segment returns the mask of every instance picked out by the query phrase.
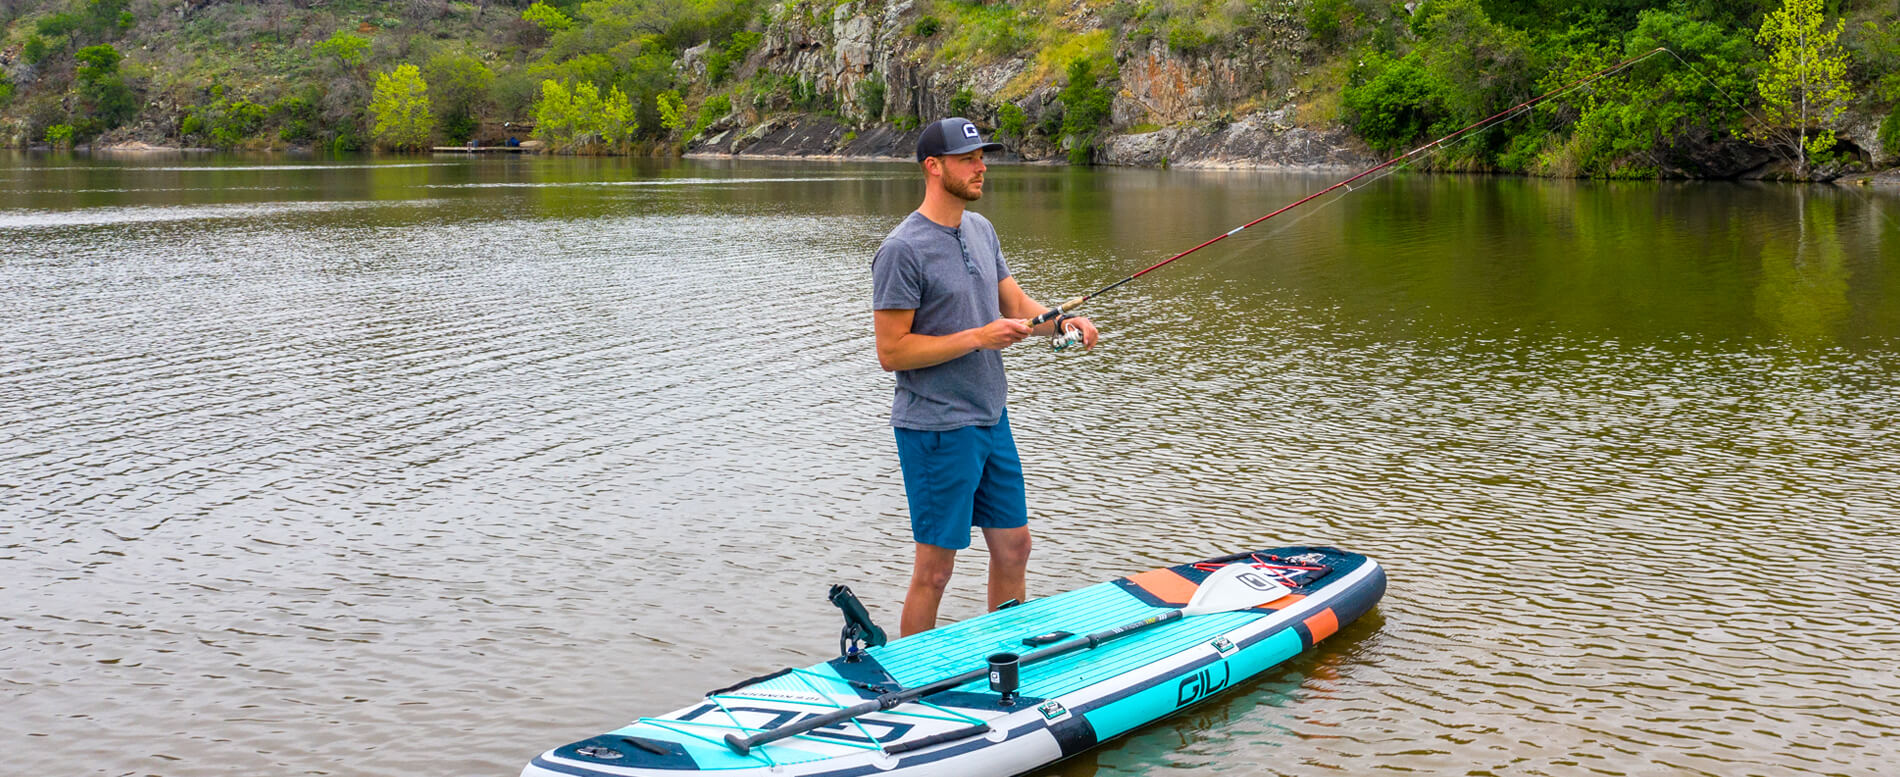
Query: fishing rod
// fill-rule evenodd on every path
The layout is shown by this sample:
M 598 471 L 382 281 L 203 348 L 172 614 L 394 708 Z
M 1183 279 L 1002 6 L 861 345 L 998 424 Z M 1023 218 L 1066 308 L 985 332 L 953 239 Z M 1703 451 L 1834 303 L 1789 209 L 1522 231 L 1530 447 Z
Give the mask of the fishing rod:
M 1092 299 L 1115 289 L 1144 275 L 1274 217 L 1342 188 L 1352 191 L 1351 185 L 1361 179 L 1462 139 L 1467 134 L 1507 120 L 1545 101 L 1621 71 L 1660 53 L 1675 53 L 1665 47 L 1658 47 L 1647 52 L 1594 72 L 1432 141 L 1363 171 L 1199 244 L 1088 294 L 1071 299 L 1056 306 L 1029 321 L 1028 325 L 1032 327 L 1066 314 Z M 1057 334 L 1052 344 L 1058 352 L 1081 341 L 1080 330 L 1071 329 Z

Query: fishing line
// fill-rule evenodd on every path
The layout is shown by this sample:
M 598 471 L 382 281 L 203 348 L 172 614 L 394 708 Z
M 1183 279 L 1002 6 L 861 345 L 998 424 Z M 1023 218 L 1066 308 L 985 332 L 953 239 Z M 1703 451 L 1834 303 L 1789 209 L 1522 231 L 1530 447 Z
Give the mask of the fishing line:
M 1527 113 L 1534 107 L 1548 100 L 1571 92 L 1620 72 L 1661 53 L 1669 53 L 1681 62 L 1681 57 L 1663 46 L 1596 71 L 1481 120 L 1358 173 L 1170 257 L 1085 295 L 1063 302 L 1029 321 L 1031 327 L 1059 317 L 1098 297 L 1151 272 L 1263 222 L 1342 189 L 1341 195 L 1325 203 L 1320 208 L 1376 181 L 1418 159 L 1461 141 L 1474 132 Z M 1055 337 L 1054 346 L 1059 351 L 1079 341 L 1080 333 L 1072 330 Z

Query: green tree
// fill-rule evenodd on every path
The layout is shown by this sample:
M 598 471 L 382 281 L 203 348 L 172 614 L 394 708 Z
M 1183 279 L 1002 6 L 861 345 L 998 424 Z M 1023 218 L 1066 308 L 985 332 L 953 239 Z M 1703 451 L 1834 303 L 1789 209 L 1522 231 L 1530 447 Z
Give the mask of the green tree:
M 1347 86 L 1341 92 L 1348 125 L 1371 146 L 1387 154 L 1397 152 L 1436 128 L 1443 129 L 1451 114 L 1448 104 L 1451 87 L 1426 68 L 1419 54 L 1415 52 L 1397 60 L 1390 60 L 1379 54 L 1369 54 L 1354 71 Z
M 1863 69 L 1865 80 L 1873 85 L 1875 94 L 1883 101 L 1900 101 L 1900 7 L 1878 21 L 1867 21 L 1862 23 L 1857 41 L 1858 45 L 1854 58 Z
M 600 98 L 596 124 L 601 141 L 606 149 L 626 153 L 629 149 L 630 142 L 639 125 L 634 104 L 618 87 L 611 87 L 606 95 Z
M 732 68 L 742 63 L 763 39 L 762 33 L 750 31 L 742 31 L 733 34 L 725 47 L 713 49 L 707 56 L 708 79 L 715 84 L 722 82 L 731 72 Z
M 133 26 L 136 18 L 128 11 L 129 0 L 86 0 L 78 26 L 94 39 L 102 39 L 116 34 Z
M 579 82 L 571 88 L 551 79 L 542 81 L 542 97 L 535 107 L 535 137 L 546 142 L 553 151 L 574 153 L 625 152 L 638 124 L 634 103 L 617 87 L 612 87 L 604 97 L 593 82 Z
M 868 119 L 875 121 L 881 118 L 885 109 L 888 86 L 882 76 L 873 72 L 858 82 L 855 88 L 859 103 Z
M 697 136 L 714 122 L 732 112 L 732 106 L 729 96 L 723 94 L 708 98 L 701 105 L 697 120 L 691 128 L 685 133 L 684 140 L 690 140 Z
M 998 110 L 998 133 L 1004 136 L 1019 139 L 1026 137 L 1027 121 L 1026 111 L 1018 105 L 1014 103 L 1005 102 Z
M 1565 150 L 1571 155 L 1566 164 L 1557 164 L 1553 157 L 1546 172 L 1574 173 L 1596 177 L 1645 177 L 1680 171 L 1694 163 L 1694 154 L 1728 136 L 1743 112 L 1730 96 L 1742 93 L 1751 83 L 1744 67 L 1757 55 L 1745 33 L 1668 10 L 1645 10 L 1620 49 L 1580 52 L 1566 69 L 1553 72 L 1536 88 L 1551 91 L 1624 58 L 1637 58 L 1662 46 L 1696 63 L 1695 69 L 1684 68 L 1672 57 L 1655 57 L 1636 64 L 1625 78 L 1607 79 L 1573 92 L 1542 110 L 1554 116 L 1577 112 Z
M 1100 84 L 1103 79 L 1096 74 L 1092 60 L 1085 57 L 1072 60 L 1067 67 L 1068 81 L 1057 96 L 1064 109 L 1061 130 L 1069 147 L 1068 158 L 1071 164 L 1087 164 L 1092 160 L 1098 137 L 1111 116 L 1112 92 Z
M 560 82 L 550 79 L 541 82 L 541 96 L 534 107 L 534 136 L 546 143 L 552 151 L 565 151 L 574 144 L 579 131 L 580 122 L 576 113 L 572 90 Z
M 661 126 L 669 131 L 677 131 L 688 127 L 689 117 L 687 107 L 683 99 L 677 91 L 668 90 L 660 93 L 656 96 L 656 105 L 661 117 Z
M 427 90 L 428 86 L 415 65 L 401 64 L 394 71 L 378 74 L 369 109 L 373 121 L 372 136 L 384 145 L 397 149 L 421 149 L 428 145 L 435 123 Z
M 521 18 L 534 24 L 549 32 L 557 32 L 569 29 L 575 21 L 559 9 L 538 0 L 528 7 L 522 14 Z
M 21 57 L 27 64 L 37 65 L 43 62 L 51 52 L 51 47 L 45 38 L 37 34 L 29 34 L 24 41 L 21 51 Z
M 477 117 L 486 113 L 489 91 L 495 79 L 493 71 L 479 59 L 467 53 L 443 51 L 430 58 L 421 72 L 429 87 L 432 104 L 440 118 L 440 128 L 446 140 L 459 144 L 471 137 L 479 124 Z
M 1826 28 L 1821 0 L 1786 0 L 1781 8 L 1766 15 L 1755 39 L 1769 54 L 1756 82 L 1766 115 L 1764 123 L 1751 133 L 1758 139 L 1794 152 L 1797 177 L 1809 178 L 1810 156 L 1827 152 L 1836 144 L 1831 125 L 1854 97 L 1847 79 L 1848 59 L 1838 40 L 1846 22 L 1840 19 L 1831 30 Z
M 86 122 L 88 135 L 117 127 L 130 120 L 138 112 L 139 102 L 118 70 L 123 57 L 110 43 L 84 47 L 75 53 L 77 88 L 88 118 Z
M 234 148 L 255 137 L 264 129 L 271 114 L 270 108 L 244 99 L 227 97 L 221 85 L 211 88 L 212 101 L 204 106 L 189 106 L 178 127 L 182 137 L 199 139 L 218 148 Z
M 317 56 L 333 59 L 345 68 L 356 68 L 363 64 L 370 48 L 369 40 L 343 30 L 338 30 L 329 39 L 313 44 L 312 49 Z
M 77 77 L 83 79 L 96 78 L 116 71 L 123 57 L 111 44 L 101 44 L 82 48 L 74 54 L 79 64 L 75 72 Z

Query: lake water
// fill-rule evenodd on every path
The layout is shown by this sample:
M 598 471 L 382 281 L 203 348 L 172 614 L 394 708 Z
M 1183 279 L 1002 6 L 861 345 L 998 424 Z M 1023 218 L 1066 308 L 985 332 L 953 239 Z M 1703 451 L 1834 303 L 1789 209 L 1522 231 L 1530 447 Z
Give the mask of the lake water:
M 540 750 L 687 704 L 734 680 L 831 656 L 839 623 L 825 587 L 848 581 L 886 625 L 894 625 L 910 557 L 906 510 L 887 418 L 892 383 L 872 354 L 868 259 L 884 233 L 915 205 L 921 188 L 910 165 L 446 157 L 364 159 L 0 156 L 0 750 L 19 775 L 511 775 Z M 1730 183 L 1609 183 L 1399 175 L 1276 218 L 1101 297 L 1086 308 L 1106 334 L 1094 353 L 1058 356 L 1037 340 L 1006 352 L 1037 537 L 1030 591 L 1047 594 L 1168 563 L 1278 544 L 1325 543 L 1373 555 L 1392 575 L 1382 606 L 1321 647 L 1214 701 L 1042 774 L 1887 775 L 1900 751 L 1900 192 Z M 1047 301 L 1083 294 L 1327 185 L 1344 175 L 993 167 L 983 202 L 1025 289 Z M 943 612 L 961 620 L 982 608 L 981 548 L 968 552 Z

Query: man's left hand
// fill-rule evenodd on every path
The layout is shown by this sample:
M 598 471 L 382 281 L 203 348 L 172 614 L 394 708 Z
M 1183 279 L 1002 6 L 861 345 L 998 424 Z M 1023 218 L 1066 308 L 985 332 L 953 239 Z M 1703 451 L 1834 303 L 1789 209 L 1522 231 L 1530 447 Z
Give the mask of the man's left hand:
M 1098 331 L 1091 321 L 1085 317 L 1076 316 L 1065 319 L 1061 325 L 1064 329 L 1077 329 L 1082 333 L 1082 342 L 1086 350 L 1091 349 L 1095 345 L 1099 335 Z

